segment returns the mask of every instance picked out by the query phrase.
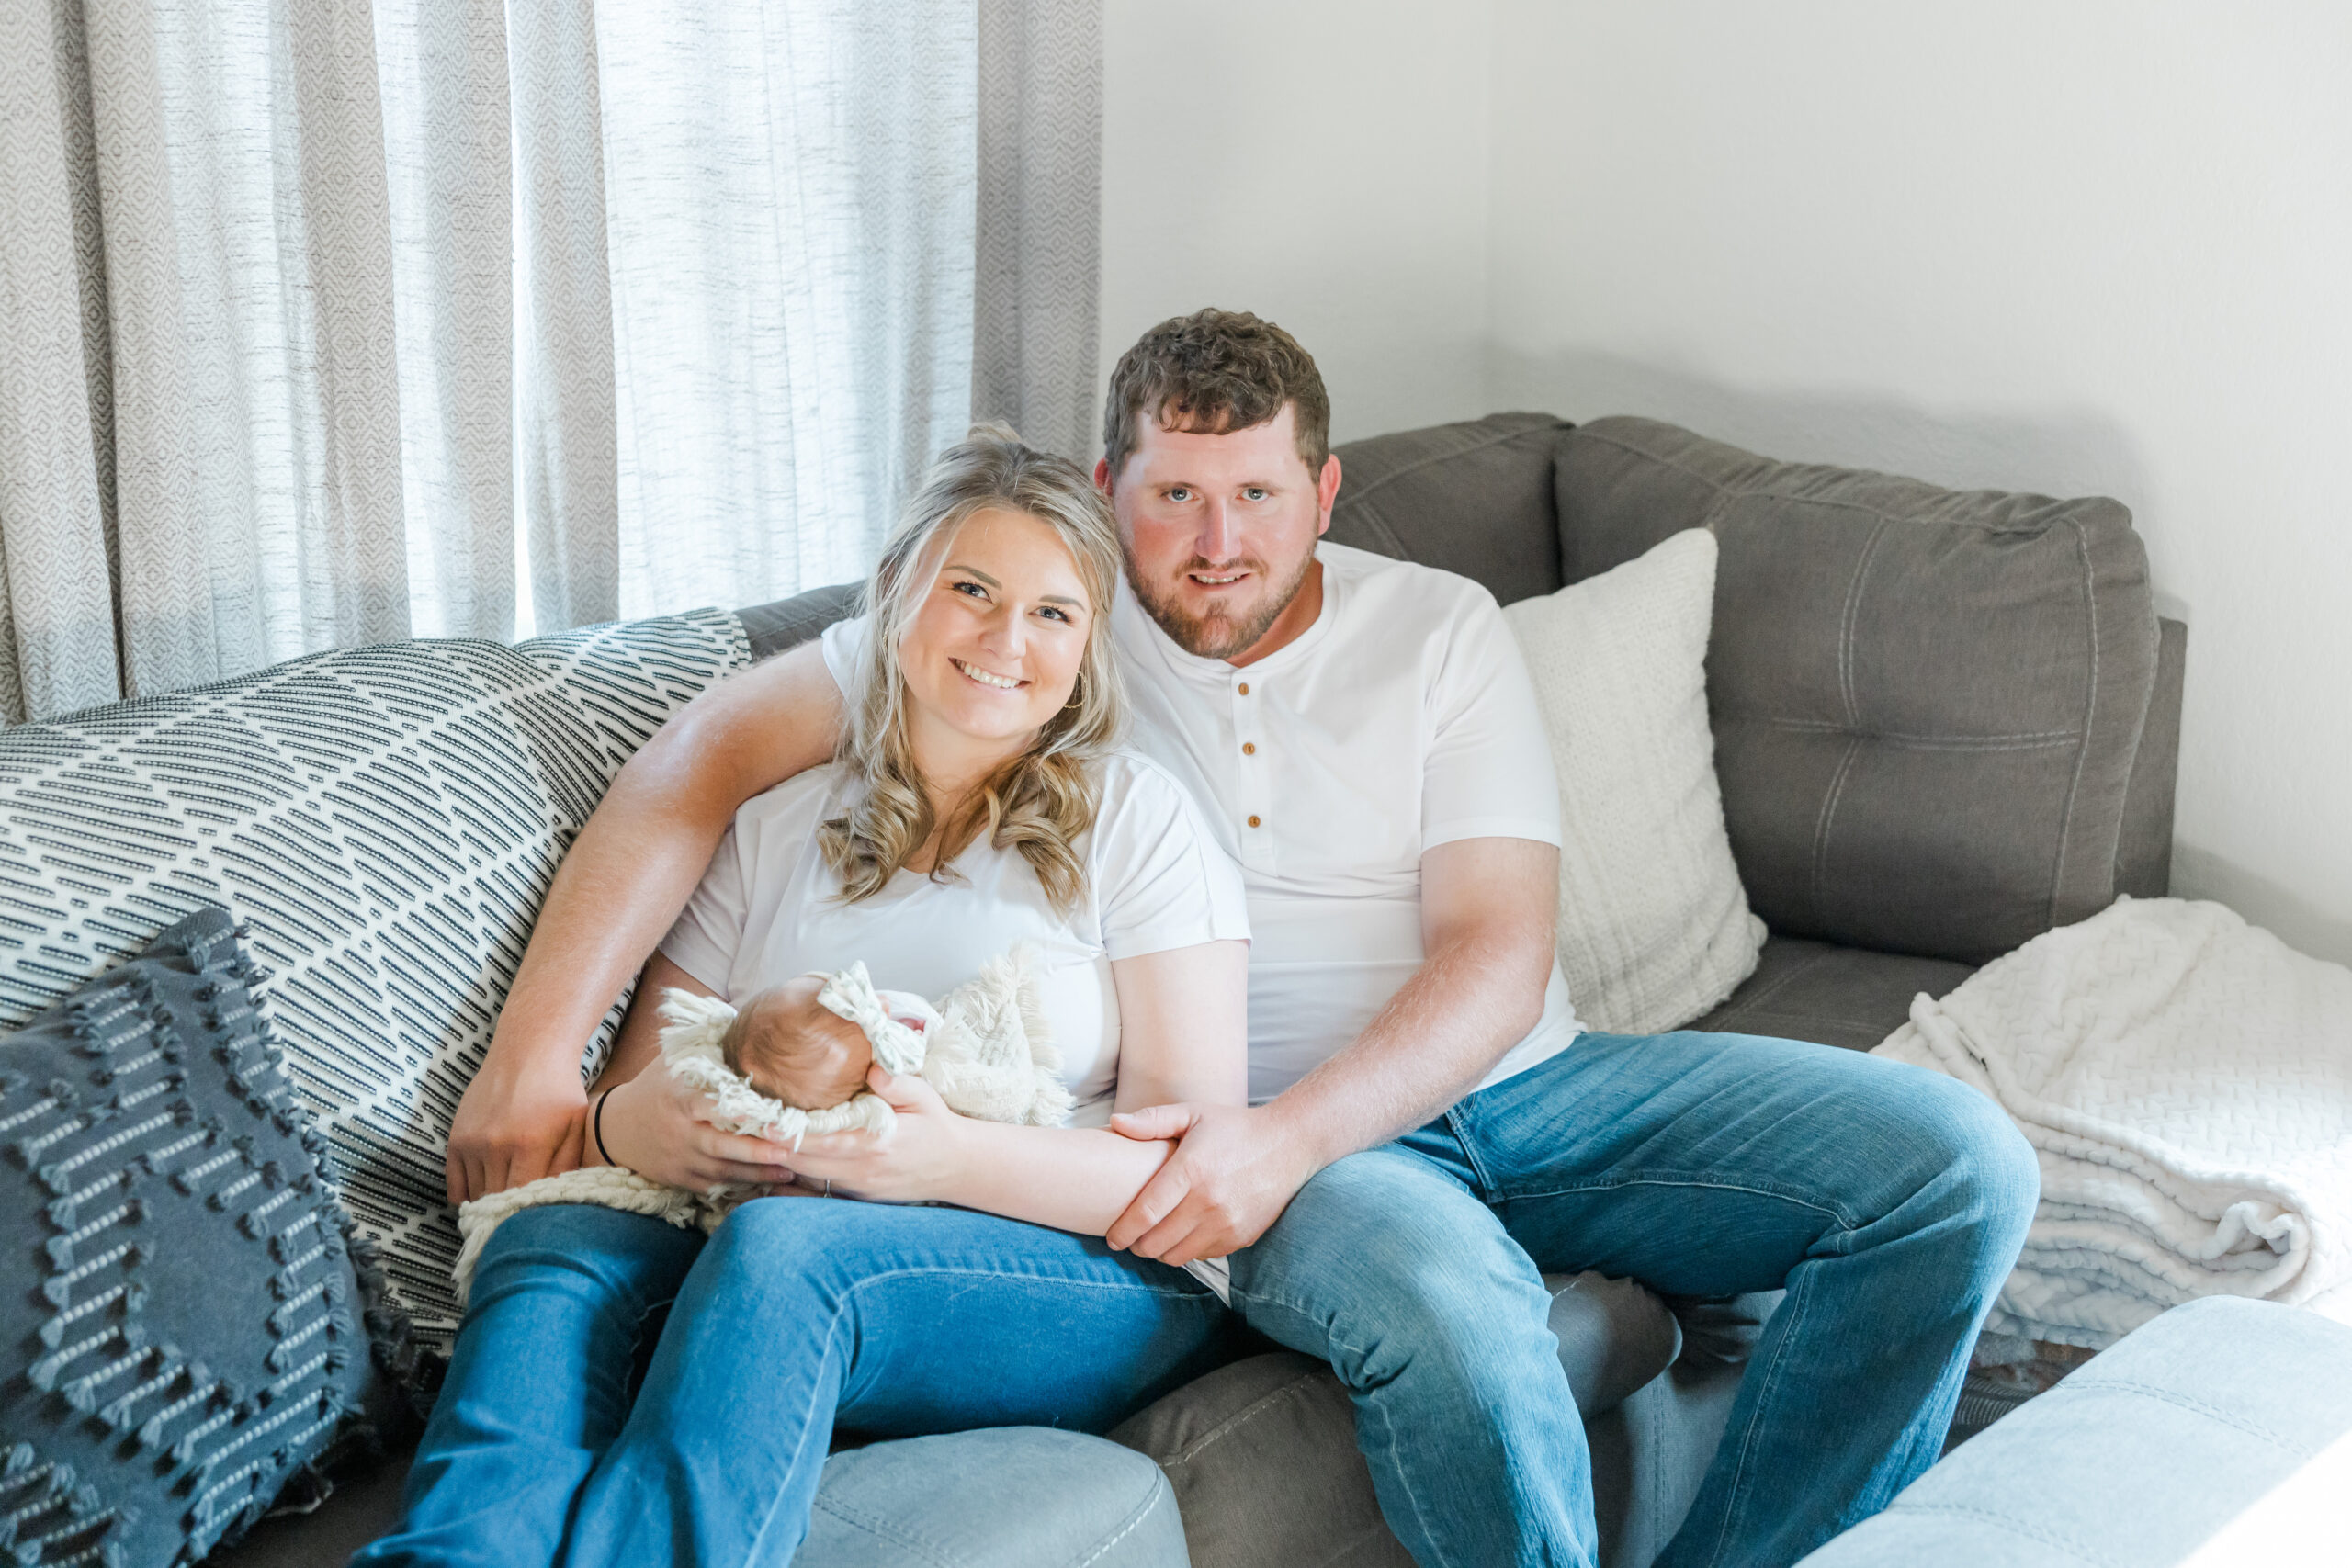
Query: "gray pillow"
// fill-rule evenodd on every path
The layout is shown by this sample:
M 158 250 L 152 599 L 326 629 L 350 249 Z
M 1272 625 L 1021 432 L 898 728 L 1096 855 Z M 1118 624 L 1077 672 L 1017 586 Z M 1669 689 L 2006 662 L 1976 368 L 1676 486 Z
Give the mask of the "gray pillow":
M 371 1249 L 356 1238 L 321 1173 L 322 1144 L 294 1095 L 248 989 L 254 972 L 220 909 L 189 915 L 156 937 L 136 959 L 84 986 L 0 1043 L 0 1245 L 17 1284 L 1 1295 L 0 1542 L 21 1563 L 187 1564 L 259 1517 L 290 1478 L 330 1450 L 366 1442 L 409 1414 L 401 1387 L 416 1371 L 416 1350 Z
M 1451 571 L 1477 581 L 1505 604 L 1563 586 L 1554 491 L 1554 453 L 1566 424 L 1550 414 L 1514 412 L 1489 415 L 1483 419 L 1376 436 L 1339 446 L 1343 479 L 1328 536 L 1330 541 Z
M 1655 421 L 1613 416 L 1581 426 L 1560 442 L 1555 470 L 1565 581 L 1574 582 L 1638 556 L 1670 533 L 1703 525 L 1720 541 L 1707 692 L 1729 835 L 1750 904 L 1775 933 L 1977 964 L 2112 903 L 2126 790 L 2155 685 L 2159 640 L 2145 553 L 2126 510 L 2113 500 L 1949 490 L 1893 475 L 1773 461 Z

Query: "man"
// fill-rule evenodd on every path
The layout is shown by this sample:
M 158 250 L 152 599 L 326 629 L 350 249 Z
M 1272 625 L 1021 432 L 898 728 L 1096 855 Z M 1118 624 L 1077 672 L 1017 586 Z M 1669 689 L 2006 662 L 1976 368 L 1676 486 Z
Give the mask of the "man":
M 1992 1104 L 1946 1078 L 1822 1047 L 1736 1036 L 1606 1037 L 1578 1031 L 1552 953 L 1559 805 L 1530 683 L 1491 596 L 1462 578 L 1318 543 L 1341 482 L 1314 361 L 1283 332 L 1251 316 L 1207 310 L 1153 328 L 1114 372 L 1098 475 L 1119 517 L 1129 583 L 1114 620 L 1142 746 L 1185 778 L 1247 875 L 1251 918 L 1251 1107 L 1155 1107 L 1115 1124 L 1182 1143 L 1108 1239 L 1169 1263 L 1230 1255 L 1234 1304 L 1259 1331 L 1332 1364 L 1355 1398 L 1359 1438 L 1388 1522 L 1420 1564 L 1591 1563 L 1597 1547 L 1584 1436 L 1548 1329 L 1541 1271 L 1591 1269 L 1690 1297 L 1787 1288 L 1753 1358 L 1712 1470 L 1666 1564 L 1787 1563 L 1883 1505 L 1938 1453 L 1974 1332 L 2021 1244 L 2037 1190 L 2032 1155 Z M 839 690 L 812 644 L 699 698 L 629 764 L 561 870 L 485 1066 L 452 1129 L 451 1192 L 488 1190 L 543 1173 L 581 1111 L 576 1043 L 664 931 L 740 802 L 830 753 Z M 709 1152 L 761 1177 L 760 1152 L 713 1138 Z

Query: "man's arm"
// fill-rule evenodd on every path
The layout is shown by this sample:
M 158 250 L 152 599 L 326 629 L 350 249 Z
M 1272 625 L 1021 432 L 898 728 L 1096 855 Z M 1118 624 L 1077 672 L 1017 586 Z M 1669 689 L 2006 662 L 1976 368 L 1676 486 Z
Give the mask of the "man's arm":
M 1114 1129 L 1136 1138 L 1182 1138 L 1178 1150 L 1107 1234 L 1109 1243 L 1173 1265 L 1225 1254 L 1256 1241 L 1313 1174 L 1332 1161 L 1421 1124 L 1460 1098 L 1540 1020 L 1553 961 L 1559 852 L 1536 840 L 1491 838 L 1459 840 L 1428 851 L 1420 860 L 1425 961 L 1357 1038 L 1268 1104 L 1249 1109 L 1173 1104 L 1114 1118 Z
M 605 1014 L 684 908 L 741 804 L 831 755 L 842 714 L 841 695 L 813 640 L 709 689 L 666 724 L 625 766 L 558 870 L 481 1068 L 462 1097 L 451 1127 L 447 1157 L 448 1197 L 455 1203 L 571 1168 L 586 1098 L 578 1074 L 582 1051 Z

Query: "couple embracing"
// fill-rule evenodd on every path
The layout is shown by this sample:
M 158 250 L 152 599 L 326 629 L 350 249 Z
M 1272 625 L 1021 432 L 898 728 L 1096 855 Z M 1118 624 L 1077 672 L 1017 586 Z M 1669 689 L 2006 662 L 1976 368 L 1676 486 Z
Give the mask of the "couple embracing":
M 1589 1564 L 1597 1554 L 1587 1445 L 1550 1332 L 1542 1272 L 1595 1270 L 1688 1297 L 1782 1288 L 1696 1504 L 1664 1563 L 1785 1564 L 1878 1508 L 1937 1456 L 1976 1328 L 2020 1246 L 2037 1190 L 2031 1154 L 1991 1104 L 1947 1079 L 1829 1048 L 1730 1035 L 1610 1036 L 1580 1030 L 1553 954 L 1560 803 L 1532 690 L 1493 598 L 1453 575 L 1319 542 L 1342 478 L 1313 359 L 1257 317 L 1204 310 L 1147 333 L 1114 372 L 1094 476 L 986 429 L 940 457 L 884 547 L 859 617 L 703 696 L 630 763 L 566 862 L 450 1148 L 453 1201 L 601 1161 L 676 1186 L 769 1183 L 707 1237 L 640 1215 L 569 1204 L 523 1210 L 491 1236 L 399 1529 L 361 1563 L 787 1563 L 803 1537 L 834 1428 L 883 1438 L 1020 1424 L 1102 1430 L 1230 1356 L 1240 1326 L 1329 1362 L 1346 1386 L 1385 1519 L 1422 1565 Z M 712 1126 L 707 1101 L 658 1068 L 657 997 L 667 987 L 740 1000 L 798 976 L 863 962 L 883 985 L 936 997 L 1020 942 L 1037 952 L 1038 1000 L 1075 1107 L 1068 1126 L 1012 1126 L 956 1115 L 920 1077 L 872 1072 L 891 1130 L 811 1135 L 793 1149 Z M 576 1043 L 640 962 L 641 982 L 609 1067 L 582 1097 Z

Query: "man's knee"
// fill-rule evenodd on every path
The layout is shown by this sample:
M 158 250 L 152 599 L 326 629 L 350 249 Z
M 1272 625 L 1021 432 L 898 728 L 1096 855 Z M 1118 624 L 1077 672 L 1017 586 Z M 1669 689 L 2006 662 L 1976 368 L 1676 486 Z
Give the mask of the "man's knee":
M 2040 1191 L 2039 1160 L 2031 1145 L 1996 1102 L 1958 1080 L 1920 1068 L 1905 1071 L 1901 1089 L 1913 1106 L 1913 1145 L 1918 1192 L 1965 1223 L 1984 1238 L 1984 1251 L 2014 1258 L 2035 1212 Z
M 1455 1365 L 1467 1376 L 1479 1367 L 1508 1367 L 1518 1351 L 1554 1353 L 1545 1319 L 1550 1299 L 1537 1269 L 1482 1202 L 1414 1156 L 1384 1148 L 1337 1162 L 1310 1181 L 1261 1241 L 1235 1258 L 1236 1304 L 1254 1325 L 1296 1348 L 1325 1356 L 1352 1385 L 1382 1382 L 1408 1362 Z

